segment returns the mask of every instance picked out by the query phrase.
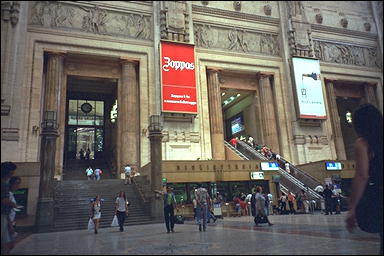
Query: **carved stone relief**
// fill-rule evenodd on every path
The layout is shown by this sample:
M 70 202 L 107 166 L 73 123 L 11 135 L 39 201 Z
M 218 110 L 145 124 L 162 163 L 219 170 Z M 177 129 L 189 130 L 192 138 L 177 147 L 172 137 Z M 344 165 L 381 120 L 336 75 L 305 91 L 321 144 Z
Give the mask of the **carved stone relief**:
M 340 21 L 341 26 L 345 28 L 349 27 L 348 26 L 348 20 L 346 18 L 342 18 Z
M 322 24 L 323 20 L 323 18 L 322 14 L 318 13 L 320 14 L 316 14 L 315 18 L 317 23 L 320 24 Z
M 271 15 L 272 7 L 269 5 L 265 5 L 264 7 L 264 11 L 265 15 L 271 16 L 269 15 Z
M 364 23 L 364 25 L 365 31 L 369 32 L 371 29 L 371 24 L 368 22 Z
M 189 42 L 189 15 L 187 11 L 186 3 L 177 1 L 164 1 L 162 10 L 160 12 L 160 22 L 161 38 L 164 39 L 179 41 L 184 42 Z
M 41 26 L 41 27 L 66 30 L 72 30 L 96 34 L 141 39 L 148 40 L 152 40 L 152 18 L 150 15 L 131 13 L 124 13 L 103 9 L 96 5 L 93 7 L 88 7 L 76 5 L 72 5 L 65 3 L 60 3 L 52 1 L 37 1 L 32 3 L 29 20 L 29 25 Z
M 236 11 L 240 11 L 241 9 L 241 1 L 234 1 L 233 6 L 234 4 L 234 8 Z
M 249 31 L 244 29 L 239 29 L 235 27 L 231 28 L 222 27 L 204 24 L 200 24 L 195 22 L 194 25 L 195 42 L 197 47 L 215 49 L 253 54 L 257 54 L 261 53 L 276 56 L 280 56 L 280 49 L 278 35 L 253 31 Z
M 382 64 L 381 60 L 377 57 L 377 48 L 360 47 L 358 46 L 339 44 L 326 42 L 315 40 L 314 42 L 315 56 L 322 61 L 326 62 L 343 64 L 350 65 L 365 66 L 370 67 L 381 68 Z

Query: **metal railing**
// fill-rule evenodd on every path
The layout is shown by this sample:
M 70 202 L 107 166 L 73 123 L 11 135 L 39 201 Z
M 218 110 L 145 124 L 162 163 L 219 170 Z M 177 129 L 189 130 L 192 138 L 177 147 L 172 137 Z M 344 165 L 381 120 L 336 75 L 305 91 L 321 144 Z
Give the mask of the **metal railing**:
M 243 154 L 243 153 L 238 150 L 233 146 L 231 144 L 224 140 L 224 144 L 237 154 L 239 156 L 243 159 L 245 160 L 249 160 L 249 158 Z
M 284 187 L 288 188 L 290 191 L 294 191 L 298 189 L 302 189 L 307 192 L 309 197 L 318 200 L 320 200 L 322 197 L 316 192 L 301 181 L 291 175 L 281 168 L 279 167 L 278 173 L 282 175 L 281 182 L 282 182 Z M 248 158 L 254 159 L 257 158 L 257 159 L 269 161 L 270 160 L 249 145 L 245 142 L 242 141 L 238 141 L 237 146 L 237 150 L 242 151 L 240 152 L 248 156 Z M 249 157 L 249 156 L 253 156 L 254 157 Z

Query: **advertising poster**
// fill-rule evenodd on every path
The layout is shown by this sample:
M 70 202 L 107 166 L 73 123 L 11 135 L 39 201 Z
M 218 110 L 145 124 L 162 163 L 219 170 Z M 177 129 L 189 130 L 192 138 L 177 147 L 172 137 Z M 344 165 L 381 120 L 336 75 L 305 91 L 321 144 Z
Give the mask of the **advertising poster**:
M 326 119 L 326 115 L 321 81 L 320 66 L 319 60 L 293 57 L 292 57 L 295 79 L 296 89 L 299 111 L 299 118 L 316 119 Z
M 194 46 L 192 45 L 161 41 L 161 62 L 162 106 L 162 111 L 165 112 L 188 113 L 197 114 L 197 98 L 195 74 L 195 67 Z

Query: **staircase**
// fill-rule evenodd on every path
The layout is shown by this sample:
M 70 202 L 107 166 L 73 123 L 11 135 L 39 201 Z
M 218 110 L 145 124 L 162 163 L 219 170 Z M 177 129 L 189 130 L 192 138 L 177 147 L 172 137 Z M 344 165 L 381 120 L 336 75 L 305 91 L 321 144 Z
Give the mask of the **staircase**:
M 128 216 L 125 221 L 125 226 L 131 225 L 148 224 L 152 223 L 150 212 L 149 204 L 142 201 L 141 195 L 137 189 L 135 184 L 125 185 L 123 180 L 111 179 L 98 181 L 86 180 L 60 181 L 56 183 L 55 196 L 54 231 L 76 230 L 81 229 L 87 229 L 90 209 L 90 200 L 98 194 L 104 199 L 101 205 L 101 215 L 100 228 L 106 227 L 110 227 L 114 216 L 115 202 L 118 191 L 125 191 L 127 199 L 130 203 Z

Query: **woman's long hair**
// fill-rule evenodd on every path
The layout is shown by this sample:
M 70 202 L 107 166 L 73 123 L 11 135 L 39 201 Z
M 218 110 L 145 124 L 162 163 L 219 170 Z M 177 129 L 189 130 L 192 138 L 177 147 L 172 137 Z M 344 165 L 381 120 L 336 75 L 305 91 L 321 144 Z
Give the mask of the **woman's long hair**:
M 121 197 L 120 195 L 123 193 L 123 196 L 122 197 L 123 197 L 125 201 L 127 201 L 126 196 L 124 191 L 120 191 L 119 193 L 119 197 Z
M 383 148 L 383 117 L 380 111 L 374 106 L 370 104 L 363 104 L 356 110 L 354 114 L 353 121 L 354 128 L 357 134 L 367 140 L 369 147 L 370 152 L 373 152 L 376 159 L 381 167 L 381 173 L 383 164 L 382 160 Z

